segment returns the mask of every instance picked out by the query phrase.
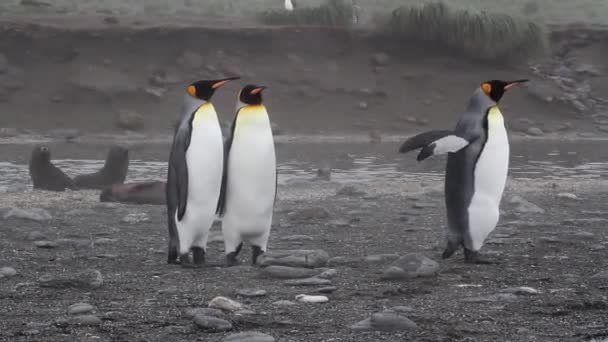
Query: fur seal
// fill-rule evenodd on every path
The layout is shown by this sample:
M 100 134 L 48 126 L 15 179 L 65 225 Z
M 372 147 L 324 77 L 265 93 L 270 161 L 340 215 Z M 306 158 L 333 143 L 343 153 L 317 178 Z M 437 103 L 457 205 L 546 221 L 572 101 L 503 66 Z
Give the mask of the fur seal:
M 33 188 L 37 189 L 53 191 L 65 191 L 65 189 L 78 190 L 73 180 L 51 162 L 50 157 L 50 149 L 46 146 L 36 146 L 32 152 L 29 164 L 29 171 L 33 184 Z
M 127 149 L 119 146 L 113 146 L 109 151 L 104 166 L 97 172 L 85 175 L 80 175 L 74 178 L 74 181 L 77 186 L 82 189 L 97 189 L 101 190 L 114 184 L 121 184 L 125 182 L 129 164 L 129 155 Z
M 153 204 L 162 205 L 166 204 L 165 187 L 165 182 L 159 181 L 153 181 L 149 182 L 120 184 L 114 184 L 102 191 L 100 195 L 100 202 L 115 202 L 137 204 Z

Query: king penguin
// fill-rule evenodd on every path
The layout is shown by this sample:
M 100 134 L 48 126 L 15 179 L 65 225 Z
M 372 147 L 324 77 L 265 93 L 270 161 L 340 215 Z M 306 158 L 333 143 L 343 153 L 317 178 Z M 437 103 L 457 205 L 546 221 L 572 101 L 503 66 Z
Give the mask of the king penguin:
M 232 77 L 218 80 L 203 80 L 192 83 L 187 88 L 179 122 L 175 130 L 168 166 L 168 176 L 166 188 L 169 240 L 168 253 L 168 263 L 181 263 L 184 267 L 204 265 L 208 232 L 215 219 L 218 208 L 224 168 L 224 147 L 222 134 L 215 108 L 210 101 L 215 91 L 237 77 Z M 193 255 L 193 264 L 188 254 L 191 250 Z
M 258 257 L 265 252 L 270 233 L 277 188 L 277 178 L 275 149 L 271 125 L 267 110 L 262 99 L 262 93 L 266 87 L 254 85 L 247 85 L 240 91 L 237 103 L 236 114 L 232 123 L 230 135 L 225 143 L 226 153 L 226 159 L 225 174 L 220 204 L 219 214 L 222 218 L 222 228 L 227 264 L 232 265 L 237 264 L 237 257 L 244 241 L 250 243 L 252 248 L 252 264 L 256 264 Z
M 401 154 L 421 148 L 416 160 L 421 161 L 431 156 L 448 153 L 445 184 L 445 200 L 447 211 L 448 231 L 447 246 L 442 255 L 443 259 L 451 257 L 456 250 L 463 246 L 466 263 L 486 264 L 494 263 L 479 257 L 479 251 L 488 235 L 495 229 L 499 219 L 499 208 L 507 177 L 509 161 L 509 144 L 503 116 L 498 105 L 505 92 L 514 86 L 529 81 L 524 79 L 513 81 L 491 80 L 483 83 L 472 95 L 454 130 L 437 130 L 421 133 L 405 141 L 400 148 Z

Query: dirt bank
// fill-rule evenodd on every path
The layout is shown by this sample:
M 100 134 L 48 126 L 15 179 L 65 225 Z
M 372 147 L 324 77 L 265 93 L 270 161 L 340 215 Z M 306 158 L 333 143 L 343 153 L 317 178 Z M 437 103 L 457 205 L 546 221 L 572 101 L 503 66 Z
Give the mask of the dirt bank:
M 512 129 L 524 132 L 532 125 L 546 132 L 601 134 L 606 130 L 604 90 L 608 89 L 608 79 L 605 69 L 606 35 L 553 35 L 556 49 L 550 57 L 530 67 L 526 66 L 500 67 L 475 63 L 450 54 L 361 31 L 348 31 L 323 28 L 272 28 L 260 26 L 236 27 L 225 21 L 208 22 L 189 20 L 179 23 L 167 20 L 155 22 L 149 19 L 89 17 L 85 18 L 4 18 L 0 23 L 0 53 L 6 57 L 5 69 L 0 75 L 0 126 L 45 131 L 56 129 L 73 128 L 86 132 L 120 132 L 115 120 L 122 113 L 134 112 L 143 119 L 143 133 L 168 132 L 177 113 L 184 83 L 198 78 L 237 74 L 243 76 L 242 82 L 219 91 L 215 101 L 223 122 L 231 119 L 238 86 L 248 81 L 269 85 L 267 100 L 273 121 L 282 129 L 291 133 L 362 132 L 378 131 L 391 133 L 420 131 L 420 126 L 451 126 L 472 90 L 484 79 L 530 77 L 536 85 L 510 93 L 502 105 Z M 592 65 L 593 71 L 580 66 Z

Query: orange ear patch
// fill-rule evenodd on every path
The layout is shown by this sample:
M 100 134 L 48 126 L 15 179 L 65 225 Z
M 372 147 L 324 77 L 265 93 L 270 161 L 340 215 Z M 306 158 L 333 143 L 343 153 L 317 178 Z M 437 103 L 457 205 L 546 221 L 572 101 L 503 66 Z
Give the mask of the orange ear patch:
M 188 86 L 187 90 L 188 94 L 194 97 L 196 97 L 196 87 L 192 85 Z
M 491 84 L 487 83 L 483 83 L 481 87 L 483 91 L 487 94 L 491 93 L 492 89 L 492 88 Z

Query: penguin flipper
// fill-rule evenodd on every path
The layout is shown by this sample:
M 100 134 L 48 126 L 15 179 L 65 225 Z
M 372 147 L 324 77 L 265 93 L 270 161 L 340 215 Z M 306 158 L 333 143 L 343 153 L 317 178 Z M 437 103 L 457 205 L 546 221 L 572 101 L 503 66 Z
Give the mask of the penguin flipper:
M 470 142 L 466 139 L 456 135 L 450 134 L 439 139 L 426 146 L 422 149 L 417 157 L 417 161 L 421 161 L 428 158 L 430 156 L 456 152 L 469 145 Z
M 228 162 L 230 150 L 231 148 L 235 130 L 237 115 L 238 117 L 238 110 L 235 116 L 231 125 L 230 135 L 225 139 L 224 144 L 224 156 L 223 175 L 221 184 L 221 188 L 217 206 L 216 213 L 219 217 L 223 217 L 225 211 L 226 195 L 227 189 L 228 167 Z
M 451 130 L 432 130 L 430 131 L 424 132 L 411 137 L 404 142 L 399 149 L 399 153 L 406 153 L 418 149 L 423 148 L 427 146 L 433 142 L 439 139 L 455 133 Z
M 181 125 L 177 130 L 175 136 L 170 158 L 170 166 L 172 179 L 169 179 L 168 186 L 170 185 L 174 188 L 167 191 L 173 190 L 177 201 L 177 216 L 178 220 L 182 219 L 186 211 L 188 192 L 188 171 L 186 159 L 186 152 L 190 143 L 191 125 L 189 120 L 187 125 Z

